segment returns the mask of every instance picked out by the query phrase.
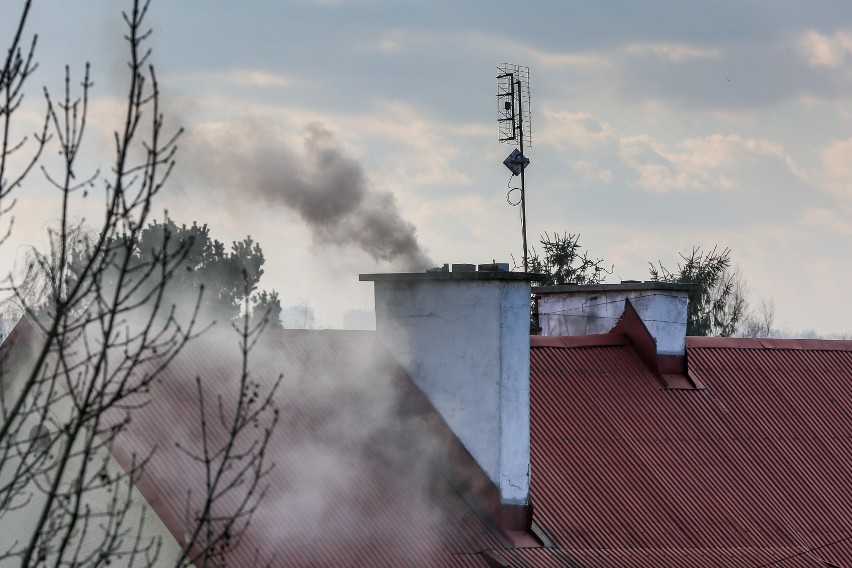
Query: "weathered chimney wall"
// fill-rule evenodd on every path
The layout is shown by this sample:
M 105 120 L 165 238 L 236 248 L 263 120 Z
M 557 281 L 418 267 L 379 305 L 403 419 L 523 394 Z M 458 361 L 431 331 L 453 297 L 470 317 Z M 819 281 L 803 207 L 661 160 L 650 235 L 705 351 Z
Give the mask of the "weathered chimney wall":
M 693 284 L 680 284 L 656 282 L 634 282 L 621 284 L 569 285 L 533 287 L 532 292 L 537 296 L 539 324 L 543 336 L 569 336 L 607 333 L 615 326 L 625 309 L 625 299 L 629 300 L 656 343 L 657 354 L 664 356 L 683 356 L 685 352 L 688 294 L 697 287 Z
M 525 507 L 529 505 L 530 476 L 529 391 L 529 325 L 530 275 L 505 271 L 476 272 L 459 264 L 457 272 L 445 272 L 360 275 L 361 281 L 374 281 L 377 336 L 426 396 L 499 491 L 502 504 Z

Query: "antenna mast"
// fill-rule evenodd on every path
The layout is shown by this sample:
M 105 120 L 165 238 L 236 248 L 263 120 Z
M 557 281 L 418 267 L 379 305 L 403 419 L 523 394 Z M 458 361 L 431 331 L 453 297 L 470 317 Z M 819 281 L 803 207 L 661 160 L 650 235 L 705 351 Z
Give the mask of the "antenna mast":
M 520 176 L 520 197 L 524 271 L 529 272 L 526 221 L 525 186 L 524 171 L 530 160 L 524 155 L 525 145 L 531 147 L 530 91 L 529 86 L 529 67 L 506 63 L 498 65 L 497 86 L 498 116 L 498 141 L 506 143 L 517 144 L 517 148 L 503 161 L 504 165 L 511 171 L 513 176 Z

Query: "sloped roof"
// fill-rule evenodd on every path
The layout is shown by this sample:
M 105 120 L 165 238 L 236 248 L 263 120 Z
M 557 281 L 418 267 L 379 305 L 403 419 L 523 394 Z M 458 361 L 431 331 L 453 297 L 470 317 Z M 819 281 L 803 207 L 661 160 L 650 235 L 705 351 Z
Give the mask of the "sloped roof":
M 263 482 L 270 487 L 259 504 L 241 547 L 230 556 L 230 565 L 248 565 L 256 550 L 274 565 L 312 566 L 627 567 L 777 566 L 787 568 L 852 564 L 852 407 L 852 342 L 687 338 L 688 374 L 705 388 L 690 390 L 665 390 L 628 338 L 621 334 L 531 339 L 531 447 L 533 530 L 545 545 L 516 549 L 485 515 L 458 470 L 470 467 L 458 443 L 419 391 L 376 345 L 374 332 L 315 331 L 269 331 L 251 354 L 250 372 L 262 391 L 282 372 L 285 378 L 274 400 L 282 418 L 269 446 L 267 462 L 276 464 Z M 174 447 L 175 442 L 198 449 L 200 433 L 195 376 L 201 378 L 207 409 L 213 410 L 220 395 L 226 408 L 233 405 L 241 364 L 234 334 L 191 343 L 150 391 L 151 404 L 135 409 L 128 429 L 115 441 L 116 456 L 127 464 L 132 451 L 143 456 L 156 447 L 138 486 L 179 541 L 184 537 L 187 488 L 197 494 L 203 486 L 203 468 Z M 218 512 L 226 512 L 236 501 L 224 499 Z
M 852 342 L 687 338 L 687 371 L 707 388 L 692 390 L 664 390 L 624 335 L 610 334 L 572 338 L 531 338 L 531 437 L 533 517 L 549 537 L 582 566 L 847 566 L 852 559 Z
M 263 392 L 283 372 L 283 381 L 274 399 L 281 418 L 268 446 L 267 463 L 274 465 L 262 484 L 268 486 L 239 548 L 229 558 L 229 566 L 249 566 L 257 548 L 260 560 L 288 566 L 488 566 L 480 551 L 503 548 L 505 537 L 490 524 L 448 466 L 447 436 L 435 413 L 424 407 L 409 382 L 375 346 L 373 332 L 269 330 L 250 355 L 250 371 Z M 197 496 L 204 488 L 204 468 L 176 449 L 174 442 L 199 450 L 201 433 L 194 377 L 199 376 L 204 386 L 208 423 L 213 422 L 217 396 L 222 396 L 224 409 L 235 406 L 240 363 L 235 334 L 190 342 L 150 392 L 151 404 L 134 410 L 129 428 L 116 440 L 116 453 L 127 463 L 131 451 L 143 455 L 156 446 L 138 486 L 179 541 L 186 531 L 185 510 L 188 488 Z M 222 500 L 218 512 L 226 514 L 238 502 L 235 497 Z M 224 438 L 219 430 L 214 441 L 221 444 Z

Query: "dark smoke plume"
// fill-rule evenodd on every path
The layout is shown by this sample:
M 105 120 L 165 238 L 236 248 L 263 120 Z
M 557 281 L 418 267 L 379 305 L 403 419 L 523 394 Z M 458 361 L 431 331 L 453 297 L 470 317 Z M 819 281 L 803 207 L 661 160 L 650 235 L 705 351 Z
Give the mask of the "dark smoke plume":
M 188 136 L 188 175 L 202 176 L 204 182 L 274 205 L 283 205 L 297 212 L 310 229 L 314 240 L 321 245 L 354 246 L 369 254 L 374 260 L 391 262 L 400 269 L 418 271 L 432 265 L 418 242 L 414 225 L 402 218 L 394 196 L 388 192 L 371 189 L 362 166 L 354 159 L 346 155 L 331 133 L 320 124 L 311 124 L 306 129 L 302 152 L 297 152 L 280 139 L 280 135 L 264 125 L 243 123 L 222 129 L 197 129 Z

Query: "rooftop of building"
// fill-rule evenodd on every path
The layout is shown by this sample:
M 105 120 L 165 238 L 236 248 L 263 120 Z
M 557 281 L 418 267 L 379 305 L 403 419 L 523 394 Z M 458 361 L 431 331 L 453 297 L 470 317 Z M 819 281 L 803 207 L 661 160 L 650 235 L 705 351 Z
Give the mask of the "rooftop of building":
M 499 530 L 478 496 L 488 481 L 422 395 L 376 341 L 374 332 L 279 330 L 266 333 L 249 361 L 253 380 L 264 386 L 284 374 L 274 402 L 282 418 L 269 446 L 268 463 L 275 464 L 263 482 L 268 487 L 232 563 L 243 565 L 259 550 L 262 559 L 285 559 L 292 565 L 525 566 L 754 566 L 841 566 L 852 563 L 852 527 L 847 520 L 852 501 L 852 341 L 709 338 L 687 337 L 687 375 L 703 388 L 666 390 L 628 335 L 618 332 L 581 337 L 531 337 L 531 446 L 533 537 L 523 540 Z M 187 490 L 199 491 L 203 476 L 194 462 L 170 443 L 199 444 L 199 423 L 195 377 L 201 378 L 208 409 L 221 397 L 225 408 L 234 402 L 233 384 L 241 363 L 234 335 L 190 343 L 150 393 L 151 404 L 135 409 L 128 430 L 116 439 L 115 456 L 124 461 L 156 449 L 138 486 L 178 540 L 184 536 Z M 220 505 L 222 513 L 235 504 L 226 499 Z
M 579 337 L 532 337 L 531 342 L 531 437 L 535 517 L 556 545 L 584 566 L 843 566 L 852 562 L 852 531 L 847 514 L 852 507 L 852 381 L 852 341 L 763 340 L 687 337 L 688 375 L 705 386 L 699 390 L 664 389 L 626 336 L 614 333 Z

